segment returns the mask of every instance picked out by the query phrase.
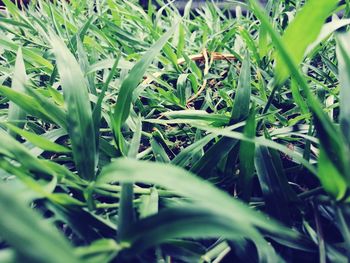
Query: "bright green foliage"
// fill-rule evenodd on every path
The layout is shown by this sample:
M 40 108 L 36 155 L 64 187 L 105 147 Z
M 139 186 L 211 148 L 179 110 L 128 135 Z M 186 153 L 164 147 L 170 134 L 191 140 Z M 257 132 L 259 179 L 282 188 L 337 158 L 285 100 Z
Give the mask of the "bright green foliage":
M 202 262 L 346 262 L 350 256 L 350 136 L 350 51 L 349 40 L 350 8 L 348 0 L 340 5 L 337 0 L 280 1 L 268 0 L 263 8 L 254 0 L 244 2 L 232 1 L 225 7 L 211 1 L 196 8 L 196 1 L 188 1 L 182 12 L 177 9 L 174 2 L 155 1 L 161 6 L 151 5 L 144 9 L 134 0 L 83 1 L 79 0 L 57 1 L 34 0 L 22 10 L 9 0 L 3 0 L 7 11 L 0 16 L 0 262 Z
M 303 8 L 296 15 L 283 34 L 282 40 L 286 48 L 290 53 L 292 59 L 295 64 L 300 64 L 302 61 L 307 47 L 316 40 L 326 19 L 336 8 L 338 1 L 336 0 L 308 0 Z M 287 78 L 288 68 L 284 67 L 282 62 L 281 55 L 278 55 L 276 59 L 276 72 L 278 80 L 282 82 Z

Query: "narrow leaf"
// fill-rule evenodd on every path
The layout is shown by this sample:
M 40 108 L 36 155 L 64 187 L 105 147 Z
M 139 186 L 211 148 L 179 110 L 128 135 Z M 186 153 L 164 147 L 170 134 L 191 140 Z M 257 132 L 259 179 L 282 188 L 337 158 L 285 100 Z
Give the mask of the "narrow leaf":
M 95 175 L 95 159 L 96 155 L 95 134 L 91 108 L 88 93 L 88 91 L 84 77 L 79 65 L 75 58 L 62 41 L 55 35 L 51 32 L 51 44 L 56 57 L 58 70 L 61 78 L 61 82 L 64 93 L 64 97 L 67 108 L 67 116 L 69 137 L 71 141 L 74 159 L 79 175 L 84 178 L 89 180 L 93 180 Z

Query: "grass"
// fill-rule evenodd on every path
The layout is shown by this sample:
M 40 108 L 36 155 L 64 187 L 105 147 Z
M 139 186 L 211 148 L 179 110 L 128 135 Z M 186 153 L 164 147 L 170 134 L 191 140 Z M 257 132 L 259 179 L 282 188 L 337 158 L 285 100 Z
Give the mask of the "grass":
M 234 14 L 210 2 L 193 11 L 190 0 L 181 14 L 171 3 L 159 2 L 161 8 L 142 9 L 136 1 L 103 0 L 89 1 L 33 1 L 22 10 L 8 0 L 4 0 L 7 12 L 0 15 L 0 219 L 0 262 L 296 262 L 347 262 L 350 258 L 349 202 L 350 170 L 349 111 L 350 55 L 348 34 L 350 3 L 333 0 L 283 1 L 268 1 L 264 8 L 252 0 L 240 4 Z

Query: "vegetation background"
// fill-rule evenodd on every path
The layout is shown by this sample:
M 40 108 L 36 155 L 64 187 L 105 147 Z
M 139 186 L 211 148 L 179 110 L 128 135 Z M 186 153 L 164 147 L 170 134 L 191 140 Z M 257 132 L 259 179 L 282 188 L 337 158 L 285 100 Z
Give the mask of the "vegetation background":
M 229 1 L 236 10 L 220 9 L 215 2 L 209 2 L 194 11 L 190 0 L 180 13 L 172 2 L 158 1 L 159 9 L 150 3 L 145 11 L 136 1 L 109 0 L 33 1 L 21 9 L 9 0 L 2 0 L 7 9 L 0 17 L 0 262 L 102 262 L 348 262 L 350 257 L 349 203 L 350 166 L 350 35 L 348 31 L 350 8 L 349 1 L 327 0 L 269 0 L 263 7 L 253 0 L 245 2 Z

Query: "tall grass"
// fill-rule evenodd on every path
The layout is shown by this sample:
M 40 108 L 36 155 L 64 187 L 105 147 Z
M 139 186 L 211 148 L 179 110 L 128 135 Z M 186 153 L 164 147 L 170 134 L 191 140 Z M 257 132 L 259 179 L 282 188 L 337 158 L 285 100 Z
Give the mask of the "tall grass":
M 338 4 L 337 0 L 268 1 L 264 8 L 252 0 L 242 3 L 231 1 L 237 7 L 235 12 L 219 8 L 215 3 L 208 3 L 195 11 L 190 0 L 181 14 L 172 2 L 162 3 L 158 10 L 150 4 L 146 11 L 135 1 L 33 1 L 22 10 L 8 0 L 4 0 L 7 12 L 0 15 L 0 251 L 0 262 L 348 262 L 350 257 L 349 202 L 350 171 L 349 112 L 350 54 L 347 27 L 350 23 L 348 2 Z

